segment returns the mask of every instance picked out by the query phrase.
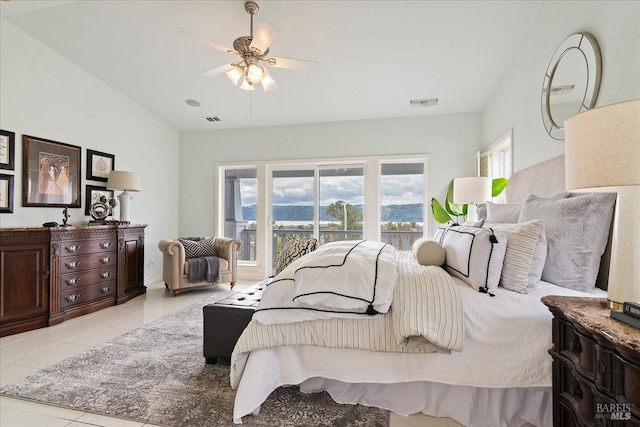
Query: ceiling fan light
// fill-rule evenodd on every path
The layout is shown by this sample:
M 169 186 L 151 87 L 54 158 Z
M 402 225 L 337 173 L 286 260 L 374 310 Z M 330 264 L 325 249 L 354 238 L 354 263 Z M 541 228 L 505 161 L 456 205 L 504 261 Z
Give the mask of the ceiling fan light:
M 254 64 L 250 64 L 247 70 L 246 77 L 246 79 L 248 79 L 250 83 L 255 84 L 260 83 L 263 78 L 265 72 L 264 68 Z
M 267 91 L 271 89 L 275 89 L 277 87 L 275 86 L 274 86 L 276 82 L 275 81 L 269 73 L 265 70 L 264 75 L 261 82 L 263 87 L 264 91 Z
M 255 88 L 253 84 L 245 77 L 243 80 L 243 82 L 240 87 L 240 89 L 247 91 L 251 91 L 255 90 Z
M 239 66 L 235 66 L 234 68 L 225 72 L 226 75 L 233 84 L 236 85 L 243 74 L 243 68 Z

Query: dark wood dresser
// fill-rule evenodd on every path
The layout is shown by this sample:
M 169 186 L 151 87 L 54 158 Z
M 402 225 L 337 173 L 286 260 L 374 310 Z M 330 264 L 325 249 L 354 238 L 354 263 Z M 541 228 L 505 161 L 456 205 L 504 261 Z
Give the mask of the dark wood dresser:
M 611 318 L 605 299 L 555 296 L 546 296 L 541 299 L 553 314 L 553 347 L 549 352 L 553 358 L 553 410 L 554 426 L 640 426 L 640 330 Z
M 67 319 L 96 311 L 109 306 L 123 303 L 146 292 L 144 284 L 144 230 L 147 225 L 102 225 L 98 226 L 38 228 L 10 228 L 0 229 L 0 337 L 59 323 Z

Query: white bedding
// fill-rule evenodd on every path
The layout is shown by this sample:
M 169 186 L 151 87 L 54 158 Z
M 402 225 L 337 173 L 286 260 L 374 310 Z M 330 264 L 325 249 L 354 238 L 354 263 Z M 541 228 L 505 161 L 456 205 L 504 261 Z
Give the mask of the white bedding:
M 365 351 L 314 347 L 279 347 L 240 354 L 235 363 L 237 393 L 234 410 L 234 421 L 239 422 L 242 417 L 257 410 L 272 391 L 281 385 L 300 384 L 315 377 L 336 380 L 332 385 L 344 390 L 347 384 L 364 384 L 375 388 L 374 384 L 391 384 L 415 382 L 480 388 L 487 395 L 496 394 L 489 389 L 517 389 L 516 394 L 525 389 L 539 389 L 528 391 L 535 400 L 550 402 L 548 390 L 551 386 L 551 358 L 547 351 L 551 346 L 551 312 L 539 301 L 543 295 L 605 296 L 604 290 L 589 294 L 562 288 L 541 281 L 531 287 L 531 291 L 525 295 L 499 288 L 493 298 L 478 292 L 462 281 L 455 279 L 464 306 L 465 326 L 465 348 L 461 353 L 441 354 L 382 353 Z M 425 395 L 414 393 L 415 405 L 407 405 L 406 398 L 395 403 L 386 392 L 384 402 L 366 401 L 366 397 L 358 398 L 351 387 L 347 394 L 353 401 L 383 407 L 404 414 L 402 406 L 429 413 L 429 403 L 424 401 Z M 543 407 L 535 418 L 541 426 L 550 421 L 550 405 L 545 412 Z M 438 412 L 431 415 L 455 417 L 457 414 Z M 376 394 L 369 390 L 364 396 Z M 516 404 L 512 412 L 519 411 Z M 317 390 L 317 384 L 310 389 Z

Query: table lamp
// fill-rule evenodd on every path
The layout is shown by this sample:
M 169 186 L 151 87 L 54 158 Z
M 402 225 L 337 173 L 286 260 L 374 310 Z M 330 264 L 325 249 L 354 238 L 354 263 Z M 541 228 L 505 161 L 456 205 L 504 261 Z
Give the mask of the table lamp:
M 457 204 L 468 204 L 468 219 L 472 221 L 476 221 L 476 204 L 484 203 L 492 198 L 492 182 L 490 178 L 486 177 L 463 177 L 461 178 L 455 178 L 453 186 L 453 202 Z
M 626 301 L 640 301 L 640 98 L 589 110 L 565 120 L 565 174 L 567 191 L 587 189 L 592 192 L 616 192 L 617 196 L 614 215 L 608 290 L 609 307 L 618 310 L 622 309 L 622 303 Z
M 108 176 L 107 189 L 124 190 L 118 197 L 120 208 L 120 221 L 125 222 L 129 222 L 129 201 L 131 200 L 131 196 L 128 192 L 130 191 L 135 192 L 140 191 L 140 182 L 138 174 L 134 172 L 124 171 L 110 171 Z

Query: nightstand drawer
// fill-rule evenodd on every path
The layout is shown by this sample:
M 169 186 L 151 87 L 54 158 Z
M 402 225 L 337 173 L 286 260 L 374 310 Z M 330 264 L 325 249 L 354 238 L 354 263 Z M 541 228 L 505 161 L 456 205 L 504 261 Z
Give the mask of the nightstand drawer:
M 561 319 L 557 319 L 560 336 L 557 351 L 572 361 L 576 369 L 584 376 L 590 380 L 593 380 L 594 370 L 594 340 L 580 333 L 569 323 Z
M 591 384 L 585 379 L 581 378 L 572 371 L 571 367 L 560 361 L 557 364 L 559 379 L 559 388 L 557 391 L 561 400 L 567 405 L 573 406 L 575 414 L 580 414 L 579 418 L 583 418 L 590 423 L 593 423 L 595 418 L 594 409 L 594 395 Z

